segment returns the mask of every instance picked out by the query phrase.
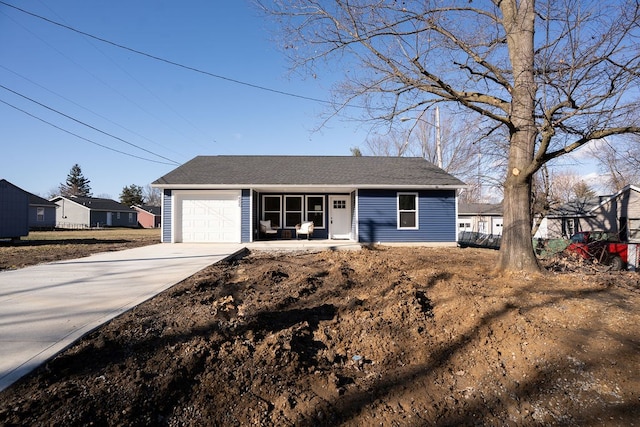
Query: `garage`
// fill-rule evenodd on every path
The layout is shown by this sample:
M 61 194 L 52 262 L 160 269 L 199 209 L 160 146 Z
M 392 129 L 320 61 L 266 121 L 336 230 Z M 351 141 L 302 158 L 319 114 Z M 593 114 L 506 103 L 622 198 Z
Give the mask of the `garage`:
M 176 230 L 176 235 L 174 241 L 189 243 L 239 243 L 241 239 L 241 217 L 240 192 L 231 191 L 229 192 L 214 192 L 184 193 L 176 194 L 175 202 L 177 205 L 175 223 L 181 227 Z

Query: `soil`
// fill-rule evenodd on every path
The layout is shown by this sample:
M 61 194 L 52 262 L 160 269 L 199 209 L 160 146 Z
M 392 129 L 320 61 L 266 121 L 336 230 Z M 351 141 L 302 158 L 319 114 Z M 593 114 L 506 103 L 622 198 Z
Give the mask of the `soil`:
M 0 425 L 206 425 L 315 426 L 530 425 L 623 426 L 640 425 L 640 342 L 639 331 L 640 273 L 585 271 L 524 275 L 496 276 L 492 271 L 498 253 L 483 249 L 377 247 L 354 252 L 284 253 L 253 252 L 242 259 L 214 265 L 117 318 L 91 334 L 0 394 Z

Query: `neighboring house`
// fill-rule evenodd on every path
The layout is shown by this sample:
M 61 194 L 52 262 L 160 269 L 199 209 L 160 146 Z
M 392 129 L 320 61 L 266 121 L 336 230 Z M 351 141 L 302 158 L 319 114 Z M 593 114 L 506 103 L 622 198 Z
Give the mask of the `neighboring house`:
M 0 238 L 5 239 L 16 239 L 29 234 L 29 224 L 28 220 L 29 210 L 29 193 L 25 191 L 4 179 L 0 179 Z
M 640 244 L 640 186 L 628 185 L 617 193 L 609 196 L 602 196 L 582 202 L 569 203 L 549 213 L 543 220 L 542 230 L 536 237 L 552 239 L 557 238 L 567 238 L 577 232 L 582 231 L 602 230 L 617 233 L 621 240 Z
M 140 227 L 147 228 L 156 228 L 160 227 L 161 219 L 161 207 L 157 206 L 149 206 L 144 205 L 140 206 L 132 206 L 137 211 L 138 215 L 138 223 Z
M 129 207 L 110 199 L 87 197 L 77 197 L 73 196 L 69 197 L 58 196 L 50 200 L 58 206 L 56 213 L 56 226 L 62 228 L 81 228 L 104 227 L 137 227 L 138 223 L 137 212 Z
M 53 202 L 33 194 L 29 193 L 29 208 L 28 221 L 30 230 L 49 229 L 55 228 L 56 224 L 56 211 L 57 205 Z
M 458 209 L 458 233 L 466 232 L 470 232 L 494 235 L 495 236 L 502 235 L 503 219 L 502 203 L 493 204 L 479 203 L 460 203 Z
M 313 239 L 345 239 L 366 243 L 411 242 L 422 243 L 455 244 L 457 237 L 456 216 L 457 190 L 465 186 L 463 182 L 421 158 L 348 156 L 198 156 L 155 181 L 152 185 L 163 190 L 162 223 L 162 242 L 250 242 L 260 238 L 260 220 L 268 220 L 278 229 L 275 238 L 295 237 L 295 226 L 306 221 L 314 222 Z

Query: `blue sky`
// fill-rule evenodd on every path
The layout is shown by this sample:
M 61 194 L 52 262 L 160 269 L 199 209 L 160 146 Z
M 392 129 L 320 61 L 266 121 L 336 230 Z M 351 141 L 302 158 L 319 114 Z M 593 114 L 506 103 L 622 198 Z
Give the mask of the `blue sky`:
M 262 90 L 177 67 L 106 44 L 0 4 L 0 86 L 0 144 L 1 148 L 0 177 L 28 191 L 45 196 L 64 182 L 72 166 L 77 163 L 90 183 L 94 195 L 118 198 L 123 187 L 133 184 L 145 186 L 182 163 L 198 155 L 267 154 L 350 155 L 349 147 L 362 146 L 367 133 L 355 123 L 334 119 L 320 131 L 315 131 L 326 109 L 322 103 Z M 77 0 L 37 1 L 6 0 L 10 4 L 76 29 L 143 52 L 231 79 L 310 98 L 329 99 L 330 73 L 307 79 L 289 73 L 288 64 L 275 43 L 265 21 L 247 1 L 128 1 L 90 2 Z M 81 139 L 66 132 L 71 132 L 94 142 Z M 127 153 L 117 153 L 96 144 Z M 66 130 L 56 129 L 42 120 Z

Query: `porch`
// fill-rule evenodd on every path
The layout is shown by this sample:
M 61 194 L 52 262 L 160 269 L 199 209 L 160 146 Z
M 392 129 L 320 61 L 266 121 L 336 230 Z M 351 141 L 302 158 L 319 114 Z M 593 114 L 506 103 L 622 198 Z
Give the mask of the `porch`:
M 352 240 L 340 240 L 318 239 L 307 240 L 305 239 L 298 240 L 294 239 L 290 240 L 275 240 L 269 240 L 257 241 L 245 244 L 245 247 L 250 250 L 263 251 L 320 251 L 329 250 L 333 251 L 342 250 L 360 250 L 362 246 L 361 244 Z

